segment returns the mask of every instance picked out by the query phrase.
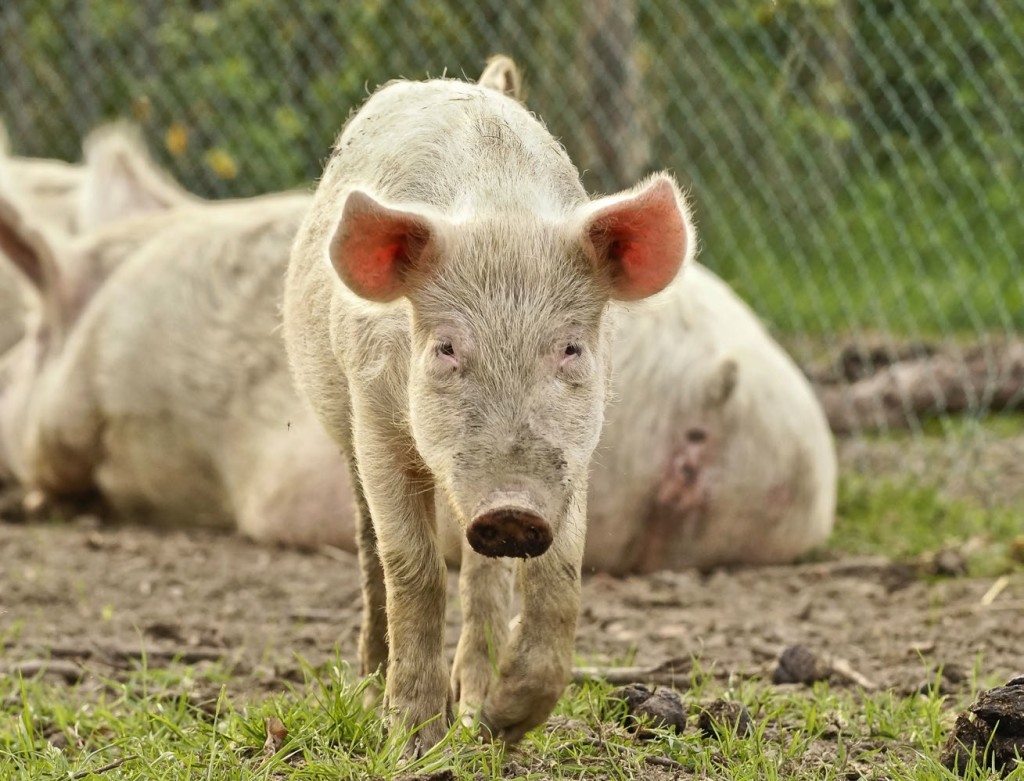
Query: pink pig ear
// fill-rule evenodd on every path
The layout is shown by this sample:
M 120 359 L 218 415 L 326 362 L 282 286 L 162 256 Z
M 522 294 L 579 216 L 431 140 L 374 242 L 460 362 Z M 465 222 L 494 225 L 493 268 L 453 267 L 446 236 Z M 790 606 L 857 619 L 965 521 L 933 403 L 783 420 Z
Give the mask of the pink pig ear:
M 328 252 L 332 265 L 345 285 L 360 297 L 377 302 L 391 301 L 406 294 L 406 273 L 419 266 L 436 252 L 438 227 L 433 219 L 418 212 L 385 206 L 364 192 L 356 190 L 348 195 L 339 224 L 329 244 Z
M 612 282 L 612 297 L 621 300 L 638 300 L 659 292 L 671 282 L 684 262 L 692 257 L 695 245 L 695 233 L 690 221 L 687 205 L 673 179 L 668 174 L 658 174 L 629 191 L 597 200 L 588 207 L 583 229 L 584 241 L 596 264 L 607 268 Z

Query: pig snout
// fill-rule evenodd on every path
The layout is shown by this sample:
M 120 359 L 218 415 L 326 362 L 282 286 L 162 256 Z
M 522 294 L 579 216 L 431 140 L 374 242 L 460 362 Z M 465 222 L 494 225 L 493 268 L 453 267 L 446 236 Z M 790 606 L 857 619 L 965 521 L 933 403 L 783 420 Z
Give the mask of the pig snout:
M 504 505 L 494 506 L 479 513 L 473 519 L 466 530 L 467 538 L 473 550 L 484 556 L 496 557 L 533 558 L 541 555 L 550 547 L 553 537 L 551 526 L 544 518 L 531 509 L 521 506 Z

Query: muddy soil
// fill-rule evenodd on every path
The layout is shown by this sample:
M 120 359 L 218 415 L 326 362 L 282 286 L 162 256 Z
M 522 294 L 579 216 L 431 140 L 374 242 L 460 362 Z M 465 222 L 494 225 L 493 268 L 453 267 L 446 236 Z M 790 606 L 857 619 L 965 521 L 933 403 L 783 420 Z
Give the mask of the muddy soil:
M 194 660 L 220 656 L 237 663 L 237 686 L 242 693 L 273 670 L 296 669 L 295 654 L 316 665 L 334 654 L 335 644 L 344 658 L 355 661 L 360 606 L 355 557 L 336 550 L 309 552 L 261 547 L 231 535 L 156 531 L 137 527 L 106 527 L 86 518 L 64 524 L 0 524 L 0 631 L 4 635 L 3 664 L 48 657 L 113 659 L 134 654 L 142 647 L 162 659 L 179 652 Z M 926 681 L 937 664 L 970 670 L 980 655 L 984 673 L 1001 676 L 1020 672 L 1024 659 L 1024 578 L 1014 576 L 989 605 L 982 600 L 994 581 L 957 578 L 928 582 L 901 565 L 878 559 L 840 560 L 784 567 L 657 574 L 619 579 L 598 574 L 586 577 L 576 650 L 584 664 L 624 663 L 648 665 L 697 656 L 702 667 L 723 676 L 734 674 L 769 676 L 779 651 L 798 643 L 842 658 L 878 686 L 910 692 Z M 449 647 L 454 649 L 459 623 L 454 574 L 450 580 Z
M 131 667 L 144 647 L 152 668 L 178 655 L 191 662 L 223 658 L 234 665 L 229 694 L 247 699 L 282 690 L 285 681 L 303 680 L 298 656 L 314 666 L 332 658 L 335 650 L 355 664 L 360 595 L 355 558 L 335 549 L 309 552 L 261 547 L 228 534 L 159 532 L 137 527 L 108 527 L 87 516 L 67 523 L 0 523 L 0 673 L 51 659 L 52 673 L 70 682 L 83 677 L 114 676 Z M 928 582 L 904 566 L 877 559 L 843 559 L 795 566 L 695 573 L 665 573 L 619 579 L 596 574 L 586 577 L 576 646 L 582 664 L 656 665 L 674 659 L 684 688 L 691 659 L 724 684 L 731 675 L 756 676 L 769 681 L 781 649 L 798 644 L 841 659 L 870 684 L 908 694 L 933 680 L 936 666 L 946 666 L 951 684 L 966 690 L 970 672 L 979 661 L 982 675 L 1008 679 L 1024 669 L 1024 576 L 1012 576 L 995 598 L 985 598 L 995 582 L 957 577 Z M 449 653 L 457 640 L 458 612 L 454 576 L 450 580 Z M 832 677 L 837 685 L 849 685 L 849 679 Z

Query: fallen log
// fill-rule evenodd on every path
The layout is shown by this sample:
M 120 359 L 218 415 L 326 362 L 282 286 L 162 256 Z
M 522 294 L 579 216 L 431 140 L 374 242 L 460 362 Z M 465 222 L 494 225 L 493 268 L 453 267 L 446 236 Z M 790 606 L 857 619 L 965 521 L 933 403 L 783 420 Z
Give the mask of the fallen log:
M 838 434 L 913 427 L 930 418 L 952 414 L 1024 409 L 1024 342 L 1012 342 L 998 345 L 987 345 L 957 354 L 945 351 L 891 363 L 853 382 L 816 382 L 815 388 L 833 432 Z

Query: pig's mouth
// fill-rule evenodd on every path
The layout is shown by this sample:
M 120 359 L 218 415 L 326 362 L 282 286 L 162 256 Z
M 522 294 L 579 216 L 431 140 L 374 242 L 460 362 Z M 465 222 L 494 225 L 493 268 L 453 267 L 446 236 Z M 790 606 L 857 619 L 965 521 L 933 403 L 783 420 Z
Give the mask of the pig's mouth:
M 475 514 L 466 531 L 467 538 L 473 550 L 482 555 L 491 557 L 532 558 L 542 555 L 551 545 L 553 537 L 551 526 L 543 516 L 515 495 L 498 495 L 493 497 Z

